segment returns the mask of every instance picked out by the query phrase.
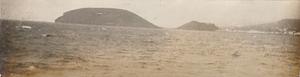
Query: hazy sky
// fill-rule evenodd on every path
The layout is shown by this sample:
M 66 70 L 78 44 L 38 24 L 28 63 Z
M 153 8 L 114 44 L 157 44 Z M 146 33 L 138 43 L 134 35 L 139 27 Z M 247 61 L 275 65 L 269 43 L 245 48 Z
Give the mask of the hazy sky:
M 194 20 L 201 22 L 208 22 L 217 24 L 218 26 L 245 25 L 262 23 L 276 21 L 285 18 L 300 18 L 300 0 L 1 0 L 0 8 L 1 6 L 1 18 L 18 19 L 32 20 L 43 21 L 48 21 L 53 22 L 55 19 L 63 14 L 63 12 L 75 9 L 87 7 L 112 8 L 117 8 L 126 9 L 135 13 L 149 21 L 159 26 L 166 27 L 176 27 L 188 22 Z

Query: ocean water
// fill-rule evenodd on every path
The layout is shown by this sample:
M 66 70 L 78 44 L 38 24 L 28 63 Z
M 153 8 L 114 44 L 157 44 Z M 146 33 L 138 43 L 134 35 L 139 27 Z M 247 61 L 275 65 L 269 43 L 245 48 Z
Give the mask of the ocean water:
M 9 36 L 8 44 L 10 48 L 8 54 L 2 59 L 6 61 L 4 69 L 6 77 L 169 77 L 254 77 L 298 77 L 300 68 L 300 56 L 299 52 L 300 48 L 299 36 L 272 34 L 249 33 L 229 32 L 215 31 L 217 32 L 203 31 L 194 31 L 167 29 L 156 29 L 134 28 L 118 27 L 96 26 L 72 25 L 53 25 L 49 26 L 45 25 L 25 25 L 32 27 L 29 29 L 24 29 L 17 27 L 21 25 L 13 25 L 7 33 L 12 32 Z

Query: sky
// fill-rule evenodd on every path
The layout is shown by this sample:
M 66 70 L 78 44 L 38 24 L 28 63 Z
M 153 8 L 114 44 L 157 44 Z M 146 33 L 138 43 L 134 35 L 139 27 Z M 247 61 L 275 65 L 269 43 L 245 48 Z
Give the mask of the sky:
M 9 19 L 26 20 L 41 21 L 54 22 L 55 19 L 63 14 L 64 12 L 80 8 L 92 7 L 97 8 L 116 8 L 125 9 L 135 13 L 138 15 L 155 24 L 162 27 L 167 27 L 171 28 L 180 26 L 188 22 L 193 21 L 212 23 L 216 24 L 218 26 L 239 26 L 257 24 L 272 22 L 287 18 L 300 18 L 300 0 L 0 0 L 1 13 L 0 17 L 2 18 Z

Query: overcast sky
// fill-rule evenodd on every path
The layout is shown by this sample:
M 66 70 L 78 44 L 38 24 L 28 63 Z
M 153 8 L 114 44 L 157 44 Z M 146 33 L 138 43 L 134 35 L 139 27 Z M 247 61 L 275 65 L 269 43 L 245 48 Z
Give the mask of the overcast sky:
M 41 21 L 48 21 L 53 22 L 55 19 L 63 14 L 63 12 L 75 9 L 88 7 L 111 8 L 119 8 L 128 10 L 133 12 L 144 18 L 149 21 L 159 26 L 164 27 L 176 27 L 188 22 L 194 20 L 201 22 L 208 22 L 217 24 L 219 26 L 234 26 L 256 24 L 275 21 L 280 20 L 286 18 L 300 18 L 300 0 L 1 0 L 1 18 L 18 19 L 32 20 Z

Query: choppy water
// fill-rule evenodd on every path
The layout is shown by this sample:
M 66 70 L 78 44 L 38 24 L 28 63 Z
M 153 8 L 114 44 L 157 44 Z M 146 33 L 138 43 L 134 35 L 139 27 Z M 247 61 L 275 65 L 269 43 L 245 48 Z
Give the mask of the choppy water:
M 31 30 L 18 30 L 11 35 L 10 42 L 11 51 L 4 59 L 6 62 L 4 72 L 9 77 L 169 77 L 254 77 L 298 77 L 300 68 L 299 43 L 299 37 L 287 35 L 263 34 L 240 33 L 226 32 L 187 31 L 181 30 L 154 30 L 146 29 L 124 28 L 110 27 L 88 26 L 39 26 L 33 25 Z M 50 36 L 43 36 L 46 34 Z

